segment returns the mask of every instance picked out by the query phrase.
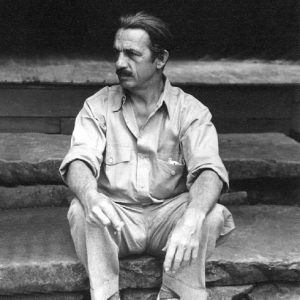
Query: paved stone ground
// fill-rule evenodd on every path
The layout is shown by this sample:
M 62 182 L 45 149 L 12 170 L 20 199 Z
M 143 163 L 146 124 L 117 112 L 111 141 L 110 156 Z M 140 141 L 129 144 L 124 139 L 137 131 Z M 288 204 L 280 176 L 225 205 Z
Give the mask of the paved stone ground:
M 167 64 L 166 73 L 172 82 L 176 84 L 300 84 L 300 64 L 296 62 L 279 61 L 269 62 L 249 60 L 243 61 L 228 61 L 224 60 L 214 61 L 192 60 L 172 60 Z M 64 57 L 54 57 L 52 58 L 41 58 L 27 59 L 15 58 L 9 59 L 5 58 L 0 61 L 0 82 L 5 83 L 51 83 L 74 84 L 113 84 L 117 82 L 114 65 L 112 62 L 106 60 L 76 59 L 72 59 Z

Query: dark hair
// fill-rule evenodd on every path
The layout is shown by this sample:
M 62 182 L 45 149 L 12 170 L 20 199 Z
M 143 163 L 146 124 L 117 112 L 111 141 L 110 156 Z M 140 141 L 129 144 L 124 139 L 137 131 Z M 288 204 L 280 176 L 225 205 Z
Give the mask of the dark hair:
M 164 50 L 166 50 L 170 52 L 173 47 L 173 37 L 167 24 L 159 18 L 142 11 L 135 14 L 130 14 L 120 17 L 120 24 L 119 28 L 126 29 L 142 29 L 147 32 L 150 38 L 150 43 L 149 47 L 152 52 L 154 57 L 158 57 L 162 55 Z

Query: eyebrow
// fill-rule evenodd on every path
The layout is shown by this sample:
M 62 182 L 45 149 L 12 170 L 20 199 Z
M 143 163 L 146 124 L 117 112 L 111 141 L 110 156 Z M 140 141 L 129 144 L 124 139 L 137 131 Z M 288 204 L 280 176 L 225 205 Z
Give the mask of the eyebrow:
M 142 53 L 138 50 L 133 48 L 125 48 L 121 50 L 124 51 L 129 51 L 134 52 L 140 54 Z M 113 46 L 113 50 L 118 51 L 120 51 L 120 49 L 116 48 L 118 47 Z

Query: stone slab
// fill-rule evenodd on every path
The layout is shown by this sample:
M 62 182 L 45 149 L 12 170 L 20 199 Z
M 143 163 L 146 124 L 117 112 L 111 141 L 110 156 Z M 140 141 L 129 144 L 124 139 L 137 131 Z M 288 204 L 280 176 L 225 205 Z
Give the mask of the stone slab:
M 86 294 L 88 293 L 80 292 L 78 293 L 49 293 L 45 294 L 39 293 L 18 295 L 14 295 L 6 296 L 0 295 L 0 300 L 88 300 L 90 299 L 89 295 Z
M 51 184 L 62 183 L 58 170 L 62 159 L 68 150 L 70 143 L 70 136 L 60 135 L 51 135 L 35 133 L 0 133 L 0 184 L 9 186 L 21 184 Z
M 225 206 L 232 205 L 236 205 L 249 204 L 248 201 L 248 195 L 246 191 L 240 191 L 238 192 L 234 192 L 226 193 L 222 194 L 219 200 L 219 203 Z
M 84 269 L 76 257 L 66 218 L 67 208 L 26 208 L 28 209 L 4 210 L 0 211 L 0 295 L 7 295 L 27 293 L 72 292 L 88 290 L 88 280 Z M 232 234 L 229 241 L 218 247 L 207 265 L 207 281 L 210 286 L 237 285 L 250 285 L 256 282 L 268 282 L 276 280 L 289 281 L 298 281 L 300 277 L 300 255 L 299 251 L 300 231 L 300 208 L 296 207 L 272 206 L 235 206 L 231 208 L 238 228 Z M 139 256 L 122 259 L 120 265 L 120 288 L 146 288 L 150 289 L 158 288 L 161 282 L 162 261 L 150 256 Z
M 58 206 L 68 206 L 73 198 L 74 196 L 66 186 L 62 185 L 35 185 L 33 186 L 26 186 L 8 187 L 4 187 L 0 186 L 0 209 L 24 208 L 29 207 L 35 207 Z
M 194 60 L 170 60 L 166 68 L 166 73 L 172 82 L 176 84 L 250 84 L 300 84 L 300 65 L 294 62 L 290 63 L 286 61 L 274 61 L 269 62 L 254 60 L 237 61 L 223 60 L 216 61 Z M 26 58 L 4 59 L 0 60 L 0 83 L 32 83 L 71 84 L 114 84 L 118 82 L 115 72 L 114 62 L 106 60 L 98 60 L 78 58 L 54 57 L 49 58 L 38 58 L 30 59 Z
M 124 289 L 121 294 L 122 300 L 156 300 L 157 298 L 158 293 L 158 289 Z
M 213 285 L 217 285 L 250 284 L 255 282 L 278 281 L 299 281 L 300 275 L 300 207 L 257 205 L 255 206 L 231 206 L 230 209 L 233 213 L 237 228 L 232 234 L 229 241 L 217 248 L 207 264 L 207 282 Z
M 64 185 L 31 185 L 27 186 L 6 187 L 0 186 L 0 209 L 4 209 L 27 208 L 34 207 L 69 206 L 70 202 L 74 198 L 74 194 L 70 191 L 68 187 Z M 242 192 L 232 192 L 226 193 L 221 195 L 219 202 L 224 205 L 235 205 L 248 204 L 247 196 L 247 192 L 240 191 Z
M 275 283 L 271 283 L 263 285 L 259 285 L 254 288 L 248 295 L 248 300 L 283 300 L 299 300 L 300 298 L 300 282 L 296 283 L 291 283 L 273 282 Z
M 262 178 L 276 178 L 299 177 L 300 171 L 300 144 L 294 140 L 281 133 L 264 133 L 250 134 L 226 134 L 220 135 L 220 154 L 224 161 L 228 170 L 231 179 L 236 180 Z
M 211 287 L 207 288 L 208 296 L 208 300 L 229 300 L 242 299 L 242 297 L 246 295 L 253 289 L 253 285 L 244 285 L 240 286 L 229 286 Z
M 236 299 L 246 294 L 253 289 L 253 285 L 248 285 L 246 286 L 229 286 L 219 287 L 207 288 L 208 296 L 208 300 L 229 300 Z M 157 300 L 158 289 L 126 289 L 122 291 L 122 300 Z
M 78 291 L 87 289 L 88 283 L 84 268 L 77 259 L 69 231 L 69 227 L 66 220 L 67 208 L 47 208 L 8 210 L 0 210 L 0 295 L 12 294 L 61 292 Z
M 277 133 L 264 133 L 262 134 L 220 134 L 219 138 L 220 142 L 220 153 L 229 172 L 231 180 L 236 180 L 260 178 L 300 178 L 300 144 L 283 134 Z M 32 184 L 62 184 L 58 169 L 62 159 L 68 150 L 70 142 L 70 136 L 64 135 L 51 135 L 35 133 L 0 133 L 0 184 L 8 186 L 23 184 L 27 185 Z

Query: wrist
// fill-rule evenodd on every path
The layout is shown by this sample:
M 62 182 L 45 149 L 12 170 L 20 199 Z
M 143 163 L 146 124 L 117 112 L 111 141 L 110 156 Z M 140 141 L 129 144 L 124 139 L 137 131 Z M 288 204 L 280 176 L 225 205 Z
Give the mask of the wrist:
M 95 189 L 89 189 L 85 192 L 85 196 L 84 198 L 88 200 L 91 200 L 97 198 L 99 195 L 98 191 Z
M 206 214 L 200 209 L 196 209 L 192 207 L 188 207 L 185 212 L 183 218 L 184 223 L 188 226 L 192 225 L 193 226 L 196 224 L 200 226 L 201 226 L 204 221 Z

